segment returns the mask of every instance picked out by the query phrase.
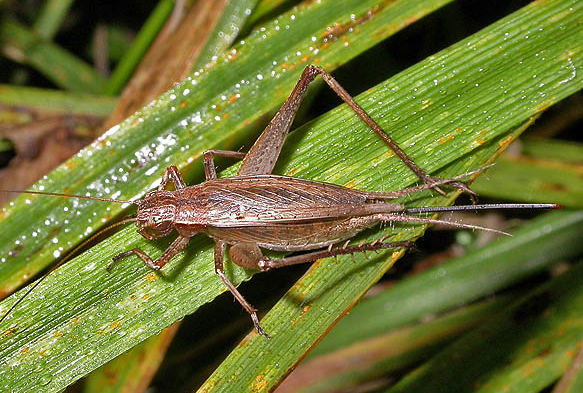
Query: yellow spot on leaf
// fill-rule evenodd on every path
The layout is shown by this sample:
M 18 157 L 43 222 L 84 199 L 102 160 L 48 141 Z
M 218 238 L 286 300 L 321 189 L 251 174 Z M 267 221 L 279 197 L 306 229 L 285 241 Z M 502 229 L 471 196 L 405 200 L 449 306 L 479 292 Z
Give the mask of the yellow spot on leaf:
M 351 181 L 346 184 L 345 185 L 346 188 L 354 188 L 355 186 L 355 185 L 354 181 Z
M 446 142 L 454 139 L 455 138 L 454 135 L 448 135 L 440 138 L 437 142 L 440 145 L 446 143 Z
M 267 383 L 268 382 L 264 380 L 262 375 L 258 375 L 256 378 L 257 384 L 256 382 L 252 390 L 258 390 L 258 391 L 262 390 L 266 387 Z
M 511 143 L 514 139 L 512 136 L 510 136 L 499 142 L 499 146 L 502 148 L 504 148 Z

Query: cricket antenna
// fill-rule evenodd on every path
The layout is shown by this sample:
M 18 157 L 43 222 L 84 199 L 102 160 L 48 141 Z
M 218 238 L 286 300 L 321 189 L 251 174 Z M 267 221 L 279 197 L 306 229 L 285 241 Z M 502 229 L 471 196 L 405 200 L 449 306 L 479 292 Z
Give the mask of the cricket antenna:
M 0 190 L 0 192 L 9 193 L 22 193 L 36 195 L 56 196 L 70 198 L 83 199 L 99 201 L 103 202 L 120 203 L 126 203 L 134 205 L 139 205 L 139 201 L 127 201 L 96 197 L 89 196 L 75 195 L 66 194 L 62 193 L 46 192 L 34 191 L 12 190 Z
M 132 217 L 127 219 L 126 219 L 108 226 L 100 230 L 94 234 L 77 246 L 67 254 L 45 274 L 33 284 L 30 287 L 21 298 L 16 301 L 6 312 L 3 316 L 0 317 L 0 325 L 8 315 L 48 276 L 48 275 L 66 262 L 77 252 L 93 240 L 105 232 L 117 227 L 128 223 L 137 221 L 138 218 Z M 45 193 L 51 195 L 63 195 L 61 194 Z M 44 192 L 39 194 L 45 194 Z
M 428 207 L 424 207 L 405 209 L 402 213 L 408 214 L 431 213 L 443 212 L 462 211 L 494 210 L 507 209 L 560 209 L 564 206 L 555 204 L 487 204 L 483 205 L 471 205 L 449 206 Z

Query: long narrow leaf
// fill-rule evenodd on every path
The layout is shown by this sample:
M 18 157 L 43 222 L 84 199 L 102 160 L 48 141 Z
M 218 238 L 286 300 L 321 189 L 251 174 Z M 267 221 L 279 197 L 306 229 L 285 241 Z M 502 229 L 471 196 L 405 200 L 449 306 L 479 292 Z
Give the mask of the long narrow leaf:
M 422 62 L 361 97 L 366 109 L 386 116 L 381 123 L 394 132 L 399 141 L 422 167 L 434 170 L 458 158 L 458 164 L 442 172 L 447 177 L 481 165 L 500 147 L 508 144 L 521 129 L 514 128 L 562 97 L 560 90 L 570 84 L 577 91 L 583 82 L 574 76 L 573 64 L 580 64 L 583 34 L 578 22 L 583 14 L 583 5 L 573 1 L 548 1 L 534 3 L 469 38 Z M 368 261 L 359 255 L 354 265 L 344 258 L 337 264 L 328 260 L 315 263 L 306 274 L 262 320 L 263 327 L 275 337 L 268 341 L 256 336 L 249 337 L 236 348 L 201 388 L 200 392 L 239 391 L 251 390 L 266 391 L 272 390 L 354 303 L 394 262 L 399 255 L 386 253 Z M 328 130 L 318 135 L 318 131 L 293 135 L 288 146 L 296 147 L 301 134 L 301 146 L 307 146 L 305 153 L 295 152 L 291 159 L 297 164 L 284 166 L 286 171 L 303 176 L 312 176 L 362 188 L 384 185 L 399 187 L 407 186 L 407 173 L 383 166 L 382 153 L 387 148 L 381 145 L 363 147 L 353 139 L 354 133 Z M 300 164 L 311 161 L 318 143 L 326 140 L 325 156 L 345 157 L 350 164 L 344 169 L 337 166 L 317 172 Z M 316 123 L 322 128 L 338 112 L 334 111 L 329 116 Z M 421 201 L 426 204 L 443 203 L 441 197 Z M 416 235 L 421 231 L 404 232 L 395 238 Z M 364 169 L 363 161 L 369 161 L 370 170 Z M 330 146 L 342 146 L 338 151 Z
M 583 323 L 580 316 L 583 311 L 583 264 L 579 263 L 578 266 L 542 287 L 534 290 L 503 313 L 470 332 L 422 366 L 407 376 L 387 392 L 392 393 L 416 392 L 423 390 L 434 392 L 492 392 L 509 391 L 521 393 L 539 392 L 546 388 L 565 372 L 578 351 Z
M 447 1 L 400 1 L 379 6 L 371 1 L 344 0 L 309 4 L 280 17 L 264 29 L 259 30 L 210 70 L 187 80 L 146 108 L 110 131 L 106 135 L 37 185 L 37 189 L 54 190 L 112 196 L 120 199 L 137 197 L 158 183 L 165 166 L 174 163 L 185 168 L 189 179 L 195 178 L 191 162 L 199 158 L 203 150 L 232 146 L 241 137 L 236 135 L 284 100 L 307 61 L 323 64 L 329 71 Z M 8 390 L 56 391 L 212 299 L 225 289 L 214 275 L 210 265 L 212 258 L 209 241 L 199 237 L 193 239 L 189 248 L 161 276 L 151 273 L 139 263 L 123 263 L 107 274 L 103 266 L 116 252 L 138 246 L 155 256 L 167 242 L 147 243 L 129 228 L 98 245 L 53 274 L 7 319 L 0 349 L 0 379 Z M 2 211 L 2 261 L 0 275 L 10 283 L 4 290 L 12 289 L 14 280 L 24 279 L 63 254 L 82 238 L 120 211 L 120 206 L 88 204 L 84 202 L 54 198 L 21 197 Z M 249 274 L 239 269 L 231 269 L 233 281 L 238 282 Z M 32 215 L 43 218 L 34 229 L 26 224 Z M 4 311 L 18 298 L 18 294 L 1 304 Z M 329 31 L 340 22 L 348 29 Z

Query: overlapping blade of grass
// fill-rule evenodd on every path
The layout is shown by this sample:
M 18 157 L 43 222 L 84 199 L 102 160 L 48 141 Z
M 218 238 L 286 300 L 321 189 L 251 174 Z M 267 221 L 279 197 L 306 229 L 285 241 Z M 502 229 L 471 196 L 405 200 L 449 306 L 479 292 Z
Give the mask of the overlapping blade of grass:
M 579 345 L 579 349 L 570 366 L 566 373 L 565 373 L 561 379 L 553 389 L 551 393 L 575 393 L 579 392 L 583 390 L 583 340 Z
M 191 164 L 207 149 L 235 146 L 240 133 L 278 105 L 288 94 L 306 63 L 313 62 L 332 70 L 372 45 L 448 1 L 401 1 L 378 4 L 371 1 L 344 0 L 309 4 L 284 15 L 253 34 L 213 68 L 190 78 L 140 112 L 107 133 L 99 140 L 36 185 L 36 189 L 107 196 L 123 199 L 137 197 L 156 185 L 164 168 L 172 162 L 186 170 L 188 180 L 196 177 Z M 140 264 L 126 263 L 118 265 L 111 274 L 104 271 L 104 264 L 118 251 L 138 246 L 154 256 L 169 243 L 162 241 L 151 244 L 142 240 L 131 227 L 93 248 L 54 273 L 5 322 L 0 350 L 0 378 L 3 390 L 18 391 L 34 389 L 38 391 L 56 391 L 217 296 L 224 288 L 215 277 L 209 264 L 212 259 L 209 241 L 201 237 L 194 238 L 186 252 L 161 275 L 150 273 Z M 0 275 L 6 292 L 68 250 L 83 237 L 122 210 L 119 205 L 89 204 L 82 201 L 27 196 L 19 198 L 1 212 L 2 233 Z M 249 274 L 239 269 L 232 269 L 233 281 L 238 282 Z M 2 303 L 3 312 L 15 301 L 18 295 Z M 350 124 L 334 123 L 334 128 L 348 130 Z M 32 228 L 31 217 L 42 217 Z
M 223 52 L 231 46 L 246 22 L 249 16 L 258 2 L 258 0 L 244 0 L 246 1 L 228 2 L 208 41 L 198 57 L 192 68 L 193 71 L 205 67 L 206 64 L 217 59 Z
M 177 2 L 170 0 L 160 0 L 140 30 L 132 44 L 108 79 L 103 89 L 104 93 L 110 95 L 116 95 L 120 93 L 124 87 L 146 52 L 170 16 Z
M 181 324 L 176 323 L 159 334 L 148 339 L 93 372 L 86 378 L 82 382 L 83 388 L 80 392 L 118 393 L 123 392 L 134 393 L 145 392 L 166 353 L 167 348 Z
M 94 71 L 91 66 L 52 42 L 41 40 L 23 25 L 12 19 L 5 18 L 0 21 L 0 50 L 8 57 L 16 61 L 30 65 L 58 86 L 74 92 L 97 94 L 101 92 L 106 80 Z
M 583 208 L 583 146 L 577 143 L 546 140 L 524 140 L 521 145 L 523 150 L 521 155 L 506 155 L 499 160 L 494 168 L 488 172 L 488 176 L 479 178 L 473 185 L 473 190 L 483 196 L 524 201 L 532 201 L 556 203 L 573 208 Z
M 500 147 L 504 146 L 520 132 L 519 125 L 561 97 L 560 90 L 572 82 L 573 91 L 581 88 L 581 82 L 574 78 L 573 64 L 580 64 L 581 48 L 578 43 L 583 37 L 578 21 L 583 13 L 583 5 L 567 0 L 534 3 L 458 44 L 420 63 L 360 97 L 367 110 L 387 116 L 382 123 L 421 166 L 432 171 L 447 166 L 440 174 L 449 176 L 484 164 Z M 382 254 L 367 261 L 362 255 L 356 257 L 356 264 L 350 264 L 350 258 L 339 258 L 339 264 L 326 260 L 315 263 L 308 272 L 262 320 L 263 328 L 273 336 L 270 341 L 253 334 L 237 347 L 201 388 L 200 392 L 239 391 L 253 390 L 270 391 L 291 370 L 370 286 L 389 268 L 400 254 L 396 252 Z M 386 148 L 372 138 L 368 146 L 356 142 L 356 134 L 330 128 L 326 133 L 297 133 L 291 136 L 283 158 L 284 172 L 324 179 L 365 189 L 406 186 L 409 178 L 405 171 L 385 166 L 382 158 Z M 320 159 L 313 160 L 317 149 L 323 150 L 324 157 L 344 157 L 349 166 L 318 167 Z M 339 112 L 333 112 L 315 123 L 314 128 L 324 127 Z M 418 235 L 420 230 L 406 231 L 400 225 L 397 239 Z M 445 202 L 442 198 L 415 200 L 415 203 L 436 204 Z M 290 153 L 296 146 L 307 147 L 304 151 Z M 324 139 L 326 148 L 317 147 Z M 381 111 L 385 104 L 390 110 Z M 366 169 L 365 160 L 371 168 Z
M 390 374 L 414 365 L 438 352 L 464 332 L 490 319 L 509 305 L 510 301 L 515 301 L 518 297 L 514 294 L 510 296 L 502 296 L 495 299 L 485 300 L 446 314 L 425 323 L 420 323 L 383 333 L 375 337 L 363 340 L 323 356 L 303 363 L 276 389 L 276 393 L 309 393 L 345 391 L 351 388 L 356 389 L 362 384 L 380 379 L 390 382 Z
M 554 211 L 537 218 L 512 233 L 513 237 L 500 240 L 403 281 L 379 295 L 361 302 L 348 316 L 346 316 L 309 356 L 316 357 L 350 344 L 418 321 L 427 315 L 437 315 L 447 310 L 492 294 L 547 269 L 558 261 L 574 257 L 583 253 L 583 244 L 579 241 L 583 236 L 583 212 Z
M 101 139 L 80 153 L 35 186 L 37 190 L 109 196 L 119 199 L 137 198 L 158 183 L 165 168 L 172 163 L 185 171 L 187 180 L 198 181 L 202 179 L 200 163 L 201 152 L 214 148 L 239 147 L 237 141 L 246 138 L 247 126 L 261 120 L 261 116 L 274 109 L 286 98 L 305 65 L 311 62 L 318 63 L 331 70 L 418 18 L 448 1 L 401 1 L 377 8 L 370 2 L 344 0 L 340 2 L 311 4 L 290 12 L 254 34 L 213 68 L 186 81 L 109 132 Z M 0 213 L 2 229 L 0 247 L 0 293 L 9 293 L 71 248 L 88 234 L 121 211 L 120 205 L 27 196 L 16 200 Z M 328 28 L 342 22 L 347 30 L 329 32 Z M 31 216 L 44 218 L 32 228 L 29 221 Z
M 22 106 L 43 111 L 55 113 L 65 113 L 96 116 L 107 116 L 111 113 L 117 102 L 117 98 L 79 93 L 65 92 L 58 90 L 53 90 L 28 87 L 5 85 L 0 85 L 0 103 L 12 106 Z
M 583 264 L 579 263 L 576 267 L 545 285 L 534 290 L 502 314 L 466 335 L 419 368 L 408 375 L 395 386 L 387 391 L 391 393 L 427 391 L 436 392 L 492 392 L 509 391 L 523 393 L 539 392 L 548 387 L 561 376 L 570 365 L 578 351 L 583 327 L 583 321 L 580 317 L 583 310 Z
M 48 0 L 42 8 L 34 24 L 33 29 L 34 33 L 40 38 L 47 40 L 52 39 L 57 33 L 61 25 L 65 19 L 73 2 L 72 0 Z
M 181 326 L 181 322 L 177 322 L 160 333 L 147 339 L 124 354 L 114 359 L 87 376 L 84 381 L 85 391 L 92 392 L 105 381 L 110 381 L 107 385 L 110 392 L 119 391 L 140 391 L 147 388 L 166 354 L 168 347 L 172 342 L 174 334 Z M 204 29 L 196 29 L 200 41 L 206 41 L 200 53 L 196 56 L 196 60 L 192 70 L 197 70 L 212 62 L 216 61 L 217 57 L 228 49 L 237 38 L 237 34 L 245 22 L 250 12 L 255 6 L 256 0 L 245 0 L 247 1 L 227 2 L 221 12 L 215 11 L 221 16 L 211 31 Z M 154 46 L 151 51 L 161 50 L 161 46 Z M 115 372 L 111 370 L 124 370 L 124 373 Z M 135 75 L 136 79 L 140 80 L 139 75 Z M 122 100 L 127 96 L 125 91 Z M 186 62 L 187 67 L 192 62 Z M 203 33 L 207 33 L 205 39 Z M 189 22 L 189 27 L 193 27 Z M 168 53 L 164 49 L 164 54 Z

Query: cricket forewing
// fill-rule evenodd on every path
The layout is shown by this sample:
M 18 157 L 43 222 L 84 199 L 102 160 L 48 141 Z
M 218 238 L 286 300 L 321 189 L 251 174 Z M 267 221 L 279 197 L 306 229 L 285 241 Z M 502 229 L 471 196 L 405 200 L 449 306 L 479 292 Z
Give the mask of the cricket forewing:
M 173 211 L 172 218 L 167 214 L 168 224 L 172 223 L 179 234 L 189 237 L 201 231 L 213 238 L 223 240 L 226 244 L 253 243 L 263 248 L 289 251 L 310 250 L 324 247 L 347 239 L 379 221 L 374 213 L 392 213 L 404 210 L 404 205 L 386 202 L 379 194 L 349 189 L 336 185 L 275 175 L 258 175 L 210 180 L 204 183 L 167 193 L 175 195 L 173 205 L 167 209 Z

